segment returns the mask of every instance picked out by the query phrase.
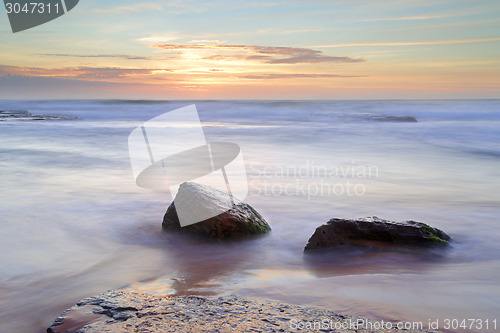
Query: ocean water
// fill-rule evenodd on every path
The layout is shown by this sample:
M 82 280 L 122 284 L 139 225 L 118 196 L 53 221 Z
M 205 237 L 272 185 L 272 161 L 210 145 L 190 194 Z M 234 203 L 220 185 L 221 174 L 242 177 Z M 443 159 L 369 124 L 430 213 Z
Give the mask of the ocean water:
M 36 113 L 65 113 L 83 118 L 75 121 L 0 122 L 0 332 L 43 332 L 60 313 L 80 299 L 110 289 L 130 286 L 160 293 L 208 295 L 231 294 L 280 300 L 296 304 L 325 307 L 335 311 L 387 320 L 422 321 L 425 328 L 429 320 L 464 319 L 490 320 L 490 327 L 479 331 L 493 331 L 492 320 L 500 323 L 500 100 L 394 101 L 104 101 L 0 101 L 0 109 L 20 109 Z M 208 141 L 232 141 L 241 147 L 248 176 L 249 194 L 245 200 L 260 212 L 272 226 L 272 232 L 264 237 L 236 243 L 213 244 L 180 238 L 161 232 L 162 217 L 172 198 L 166 193 L 152 191 L 135 186 L 128 154 L 127 137 L 135 127 L 156 116 L 195 103 Z M 372 216 L 393 220 L 418 220 L 442 229 L 455 239 L 449 250 L 420 253 L 337 254 L 322 258 L 303 257 L 303 249 L 316 227 L 334 217 L 356 218 Z M 385 116 L 414 116 L 419 122 L 383 121 Z

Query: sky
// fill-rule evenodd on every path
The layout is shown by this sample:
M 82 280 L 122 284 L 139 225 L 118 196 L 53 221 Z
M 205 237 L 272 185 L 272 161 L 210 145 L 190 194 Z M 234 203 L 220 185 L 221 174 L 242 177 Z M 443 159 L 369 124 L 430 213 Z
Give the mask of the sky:
M 500 0 L 315 0 L 303 1 L 237 0 L 227 1 L 173 0 L 169 1 L 81 0 L 79 4 L 65 15 L 43 25 L 13 34 L 5 10 L 0 9 L 0 99 L 81 99 L 85 98 L 168 99 L 323 99 L 421 99 L 500 98 Z

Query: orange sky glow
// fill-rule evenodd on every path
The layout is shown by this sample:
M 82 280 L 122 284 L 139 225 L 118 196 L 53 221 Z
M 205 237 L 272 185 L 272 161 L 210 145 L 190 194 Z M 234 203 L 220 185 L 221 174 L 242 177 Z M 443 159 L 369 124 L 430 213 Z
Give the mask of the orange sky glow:
M 139 5 L 131 1 L 85 2 L 65 17 L 32 30 L 15 34 L 8 32 L 6 15 L 0 17 L 2 45 L 0 56 L 0 98 L 141 98 L 164 99 L 353 99 L 500 98 L 500 6 L 494 1 L 465 2 L 455 1 L 387 1 L 375 4 L 359 0 L 351 3 L 314 1 L 306 5 L 294 1 L 245 4 L 241 3 L 219 7 L 208 6 L 198 1 L 187 1 L 185 6 L 173 9 L 162 2 L 146 2 Z

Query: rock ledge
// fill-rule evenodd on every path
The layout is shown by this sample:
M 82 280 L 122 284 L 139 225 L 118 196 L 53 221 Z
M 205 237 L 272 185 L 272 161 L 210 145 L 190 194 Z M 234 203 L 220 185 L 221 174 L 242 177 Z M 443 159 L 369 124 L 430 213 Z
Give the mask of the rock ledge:
M 81 118 L 75 116 L 60 114 L 41 114 L 33 115 L 27 111 L 21 110 L 0 110 L 0 121 L 35 121 L 58 120 L 76 120 Z
M 347 332 L 393 332 L 420 333 L 429 331 L 417 330 L 399 330 L 395 328 L 391 329 L 367 329 L 361 324 L 357 327 L 351 325 L 363 319 L 358 317 L 343 315 L 330 311 L 310 308 L 270 301 L 242 298 L 237 296 L 211 297 L 185 296 L 161 296 L 125 291 L 109 291 L 98 296 L 86 298 L 67 310 L 51 324 L 47 331 L 49 333 L 95 333 L 118 332 L 122 333 L 185 332 L 294 332 L 298 331 L 295 326 L 327 321 L 335 329 L 325 331 L 342 333 Z M 320 331 L 320 328 L 308 329 L 304 327 L 301 331 Z M 344 328 L 336 329 L 335 322 L 339 327 L 344 324 Z M 375 322 L 365 318 L 364 322 Z

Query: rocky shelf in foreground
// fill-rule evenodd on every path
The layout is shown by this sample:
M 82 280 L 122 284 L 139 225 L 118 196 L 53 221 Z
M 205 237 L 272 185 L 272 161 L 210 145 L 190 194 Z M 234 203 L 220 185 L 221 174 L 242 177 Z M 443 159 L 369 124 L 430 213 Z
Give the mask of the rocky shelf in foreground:
M 397 322 L 385 322 L 338 314 L 332 311 L 310 308 L 270 301 L 242 298 L 237 296 L 213 297 L 185 296 L 162 296 L 126 291 L 109 291 L 98 296 L 84 299 L 58 317 L 47 330 L 48 333 L 96 333 L 115 332 L 126 333 L 139 332 L 143 333 L 164 332 L 228 332 L 319 332 L 353 332 L 404 332 L 408 333 L 432 332 L 419 329 L 397 329 Z M 318 325 L 315 329 L 306 325 Z
M 27 111 L 21 110 L 0 110 L 0 121 L 35 121 L 58 120 L 76 120 L 81 118 L 75 116 L 60 114 L 41 114 L 33 115 Z

